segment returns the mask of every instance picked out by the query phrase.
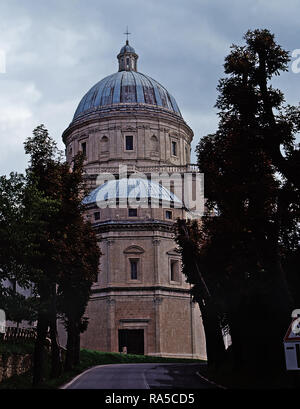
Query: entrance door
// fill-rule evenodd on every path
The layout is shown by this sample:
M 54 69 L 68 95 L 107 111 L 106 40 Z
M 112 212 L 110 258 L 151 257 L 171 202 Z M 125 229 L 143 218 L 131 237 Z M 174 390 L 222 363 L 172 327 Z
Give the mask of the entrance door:
M 128 347 L 127 348 L 127 353 L 132 354 L 139 354 L 143 355 L 144 353 L 144 330 L 142 329 L 121 329 L 118 331 L 119 339 L 119 352 L 122 352 L 124 346 Z

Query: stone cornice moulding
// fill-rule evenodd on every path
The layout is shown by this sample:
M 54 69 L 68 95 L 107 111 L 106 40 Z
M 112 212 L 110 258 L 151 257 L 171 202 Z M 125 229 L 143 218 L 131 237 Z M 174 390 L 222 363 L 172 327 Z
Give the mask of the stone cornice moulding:
M 95 232 L 99 234 L 110 231 L 137 231 L 163 231 L 169 233 L 173 233 L 173 228 L 174 222 L 169 224 L 165 222 L 154 223 L 148 222 L 140 223 L 142 222 L 132 223 L 134 222 L 126 223 L 122 222 L 124 221 L 116 221 L 113 223 L 107 223 L 103 222 L 103 224 L 97 224 L 93 225 Z
M 116 292 L 119 294 L 112 294 L 115 295 L 122 295 L 122 292 L 131 292 L 148 293 L 152 293 L 158 291 L 164 291 L 170 293 L 177 293 L 186 294 L 190 298 L 190 288 L 186 288 L 171 286 L 149 286 L 145 285 L 143 286 L 120 286 L 104 287 L 92 288 L 91 291 L 92 294 L 103 293 L 111 293 Z M 156 297 L 164 296 L 164 294 L 155 294 Z M 137 295 L 138 296 L 141 294 Z
M 94 117 L 83 117 L 81 122 L 79 119 L 75 122 L 71 122 L 68 127 L 63 133 L 62 137 L 64 142 L 66 142 L 68 136 L 75 130 L 96 123 L 106 122 L 110 120 L 128 120 L 128 118 L 132 113 L 130 110 L 129 111 L 115 112 L 108 112 L 100 116 L 96 114 Z M 155 119 L 157 123 L 165 122 L 180 129 L 184 128 L 186 133 L 190 136 L 191 141 L 194 135 L 192 130 L 184 120 L 184 119 L 168 112 L 163 111 L 159 111 L 154 113 L 156 114 L 151 118 Z M 137 122 L 141 119 L 149 122 L 149 111 L 145 110 L 141 109 L 137 109 L 134 113 L 134 117 Z

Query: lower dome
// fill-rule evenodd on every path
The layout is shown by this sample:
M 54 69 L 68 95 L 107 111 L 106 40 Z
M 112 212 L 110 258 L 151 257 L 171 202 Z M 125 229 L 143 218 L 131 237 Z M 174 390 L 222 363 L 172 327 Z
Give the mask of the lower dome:
M 83 204 L 88 205 L 105 203 L 117 200 L 130 200 L 141 203 L 148 203 L 148 198 L 156 202 L 160 201 L 166 203 L 171 203 L 178 208 L 182 208 L 183 204 L 180 199 L 167 189 L 158 183 L 142 178 L 124 178 L 119 180 L 111 180 L 101 185 L 95 189 L 87 196 L 83 199 Z

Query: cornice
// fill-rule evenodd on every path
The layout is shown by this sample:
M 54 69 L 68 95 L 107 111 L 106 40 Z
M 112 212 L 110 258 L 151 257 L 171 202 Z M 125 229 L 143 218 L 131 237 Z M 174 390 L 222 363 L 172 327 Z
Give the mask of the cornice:
M 94 294 L 100 293 L 121 292 L 133 292 L 137 291 L 142 292 L 150 292 L 163 291 L 177 293 L 186 294 L 190 295 L 190 289 L 186 288 L 177 287 L 159 286 L 119 286 L 113 287 L 114 286 L 110 287 L 92 288 L 91 293 Z M 163 296 L 163 294 L 160 295 Z
M 162 231 L 170 233 L 173 233 L 174 222 L 156 221 L 158 220 L 142 221 L 143 220 L 136 221 L 132 221 L 111 220 L 107 221 L 101 222 L 92 225 L 95 232 L 99 234 L 112 231 Z
M 127 120 L 131 118 L 137 119 L 141 119 L 148 121 L 154 118 L 165 123 L 169 123 L 171 125 L 184 128 L 187 134 L 189 134 L 192 140 L 193 135 L 193 131 L 186 123 L 183 118 L 164 109 L 150 106 L 141 106 L 137 104 L 132 106 L 128 105 L 108 108 L 102 111 L 101 109 L 91 111 L 71 122 L 67 129 L 63 133 L 62 138 L 64 142 L 66 142 L 66 138 L 75 130 L 103 121 L 103 122 L 111 120 Z M 108 125 L 108 129 L 121 129 L 121 127 L 117 125 Z M 159 130 L 167 131 L 167 128 L 160 125 Z M 100 130 L 99 126 L 89 132 L 97 132 Z M 150 125 L 145 124 L 140 126 L 145 127 Z

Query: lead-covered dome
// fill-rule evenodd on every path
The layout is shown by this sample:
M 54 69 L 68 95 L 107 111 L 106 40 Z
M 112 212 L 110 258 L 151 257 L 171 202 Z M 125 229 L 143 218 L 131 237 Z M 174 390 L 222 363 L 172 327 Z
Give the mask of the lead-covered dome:
M 152 78 L 141 73 L 132 71 L 121 71 L 106 77 L 93 86 L 82 99 L 75 113 L 74 118 L 75 119 L 82 114 L 87 111 L 105 108 L 110 105 L 117 104 L 145 104 L 154 105 L 168 110 L 176 114 L 182 116 L 174 98 L 165 88 Z
M 129 45 L 129 43 L 127 43 L 121 48 L 120 53 L 121 54 L 122 54 L 126 52 L 128 52 L 135 53 L 135 52 L 134 48 Z
M 94 85 L 85 95 L 80 102 L 74 116 L 73 120 L 85 114 L 103 109 L 131 104 L 149 105 L 163 109 L 180 116 L 181 114 L 177 104 L 173 96 L 159 83 L 150 77 L 137 71 L 137 62 L 138 56 L 128 42 L 122 47 L 117 57 L 119 61 L 119 72 L 113 74 L 106 77 Z
M 149 198 L 153 203 L 171 204 L 175 207 L 180 208 L 184 207 L 182 202 L 176 195 L 160 184 L 156 182 L 147 179 L 130 177 L 131 178 L 123 178 L 119 180 L 110 180 L 99 186 L 88 194 L 83 200 L 83 204 L 88 205 L 96 204 L 100 205 L 107 204 L 116 200 L 127 202 L 129 200 L 136 202 L 135 203 L 140 205 L 149 203 Z

